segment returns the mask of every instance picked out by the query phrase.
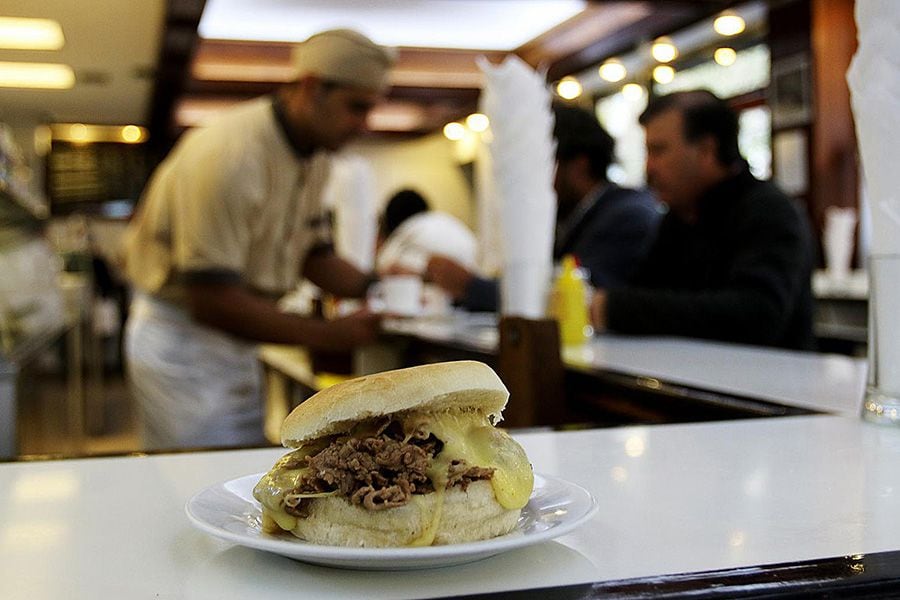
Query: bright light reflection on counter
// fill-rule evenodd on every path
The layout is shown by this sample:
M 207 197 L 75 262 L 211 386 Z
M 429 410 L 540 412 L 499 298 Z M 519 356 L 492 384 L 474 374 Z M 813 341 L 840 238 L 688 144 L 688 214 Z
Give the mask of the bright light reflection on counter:
M 620 466 L 616 466 L 611 469 L 610 474 L 611 478 L 615 481 L 621 483 L 627 481 L 628 477 L 628 470 Z
M 70 530 L 69 526 L 66 522 L 57 520 L 35 520 L 29 521 L 25 520 L 10 525 L 4 529 L 0 535 L 0 547 L 4 546 L 15 552 L 20 552 L 30 550 L 45 550 L 52 546 L 59 546 L 63 544 Z
M 642 436 L 630 436 L 625 443 L 625 451 L 628 456 L 636 458 L 642 456 L 645 451 L 645 442 Z
M 79 490 L 79 481 L 71 471 L 51 471 L 47 472 L 21 474 L 13 484 L 12 498 L 16 503 L 57 502 L 70 499 L 76 496 Z
M 729 545 L 733 547 L 739 547 L 743 545 L 745 541 L 745 535 L 743 531 L 735 531 L 730 534 L 729 541 Z

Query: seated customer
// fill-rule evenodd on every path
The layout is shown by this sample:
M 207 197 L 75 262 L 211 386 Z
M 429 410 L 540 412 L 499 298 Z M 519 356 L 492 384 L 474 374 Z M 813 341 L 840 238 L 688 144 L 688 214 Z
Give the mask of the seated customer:
M 589 273 L 591 284 L 602 287 L 622 283 L 632 272 L 647 247 L 661 215 L 656 202 L 648 193 L 620 187 L 608 181 L 606 173 L 614 159 L 615 151 L 614 141 L 590 112 L 574 107 L 556 105 L 554 109 L 557 165 L 554 187 L 557 197 L 557 220 L 553 260 L 559 261 L 565 254 L 573 254 Z M 469 310 L 496 310 L 498 306 L 498 281 L 476 277 L 471 271 L 441 256 L 434 256 L 429 262 L 426 275 Z
M 813 256 L 808 222 L 787 196 L 770 183 L 754 179 L 738 151 L 738 118 L 728 105 L 706 90 L 674 93 L 652 101 L 639 120 L 646 130 L 648 182 L 670 209 L 649 252 L 630 284 L 597 291 L 590 307 L 594 328 L 632 334 L 677 335 L 808 350 L 813 346 L 810 278 Z
M 395 193 L 388 202 L 383 214 L 380 234 L 382 238 L 376 257 L 376 270 L 383 273 L 393 271 L 423 273 L 429 256 L 438 254 L 449 257 L 468 268 L 474 268 L 477 254 L 477 239 L 464 223 L 447 213 L 431 210 L 422 195 L 410 188 Z

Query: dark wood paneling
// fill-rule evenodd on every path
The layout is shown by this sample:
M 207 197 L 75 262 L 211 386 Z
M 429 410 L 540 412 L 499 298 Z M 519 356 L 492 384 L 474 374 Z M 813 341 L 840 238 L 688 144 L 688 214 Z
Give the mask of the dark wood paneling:
M 155 157 L 160 158 L 170 149 L 176 134 L 171 128 L 171 117 L 176 100 L 181 95 L 195 45 L 198 38 L 197 29 L 205 4 L 205 0 L 167 0 L 165 22 L 153 92 L 147 122 L 150 135 L 149 145 Z
M 812 127 L 811 184 L 810 190 L 813 215 L 819 228 L 823 228 L 826 209 L 831 206 L 858 207 L 857 146 L 848 85 L 845 76 L 857 47 L 856 28 L 853 11 L 853 0 L 813 0 L 811 8 L 811 48 L 814 59 L 812 63 L 813 85 L 815 102 Z
M 823 266 L 821 242 L 826 210 L 829 206 L 858 207 L 858 191 L 859 179 L 855 132 L 845 75 L 856 48 L 856 29 L 853 11 L 853 0 L 772 0 L 770 11 L 770 32 L 769 39 L 773 68 L 783 61 L 789 61 L 796 57 L 806 57 L 810 66 L 809 81 L 811 118 L 785 128 L 801 130 L 807 137 L 809 190 L 797 199 L 804 203 L 811 221 L 819 250 L 819 265 Z

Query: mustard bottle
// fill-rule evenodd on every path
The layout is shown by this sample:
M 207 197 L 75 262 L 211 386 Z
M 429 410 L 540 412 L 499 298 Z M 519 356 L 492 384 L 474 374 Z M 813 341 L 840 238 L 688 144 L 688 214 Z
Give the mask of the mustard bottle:
M 588 327 L 588 307 L 586 303 L 586 286 L 582 272 L 578 268 L 574 257 L 566 254 L 563 258 L 560 272 L 554 283 L 551 302 L 551 314 L 558 322 L 560 330 L 560 337 L 562 345 L 575 345 L 585 343 L 588 339 L 590 331 Z

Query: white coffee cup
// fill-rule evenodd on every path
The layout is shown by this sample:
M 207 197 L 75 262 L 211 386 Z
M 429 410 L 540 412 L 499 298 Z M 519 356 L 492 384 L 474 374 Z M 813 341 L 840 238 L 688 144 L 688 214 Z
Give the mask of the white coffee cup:
M 418 275 L 390 275 L 382 278 L 379 284 L 380 294 L 384 312 L 388 314 L 402 316 L 418 316 L 422 310 L 423 281 Z

